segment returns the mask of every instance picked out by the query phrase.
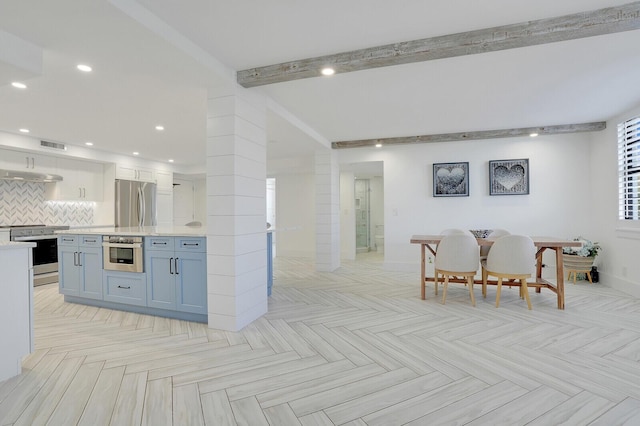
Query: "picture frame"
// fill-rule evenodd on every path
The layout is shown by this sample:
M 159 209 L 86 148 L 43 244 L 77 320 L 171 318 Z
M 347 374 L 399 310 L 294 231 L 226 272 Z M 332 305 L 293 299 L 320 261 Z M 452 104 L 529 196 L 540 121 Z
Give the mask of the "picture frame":
M 507 160 L 495 160 L 489 161 L 489 192 L 491 196 L 496 195 L 526 195 L 530 193 L 529 182 L 530 169 L 529 166 L 529 159 L 511 159 Z
M 469 162 L 453 162 L 451 163 L 433 163 L 433 197 L 458 197 L 469 196 Z

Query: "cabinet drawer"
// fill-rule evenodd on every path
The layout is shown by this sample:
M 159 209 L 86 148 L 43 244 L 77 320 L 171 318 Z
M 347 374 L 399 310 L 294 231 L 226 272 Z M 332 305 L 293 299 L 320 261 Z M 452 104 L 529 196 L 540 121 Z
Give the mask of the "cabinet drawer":
M 174 251 L 174 237 L 145 237 L 145 246 L 146 250 L 169 251 Z
M 103 278 L 104 300 L 107 301 L 144 306 L 146 305 L 146 274 L 142 273 L 105 272 Z
M 202 252 L 206 252 L 206 243 L 205 238 L 197 237 L 199 238 L 190 238 L 176 237 L 175 246 L 176 251 Z
M 80 245 L 84 246 L 93 247 L 101 247 L 102 245 L 102 236 L 100 235 L 83 235 L 81 236 L 80 237 Z
M 61 246 L 77 246 L 79 240 L 79 236 L 77 235 L 62 235 L 58 236 L 58 245 Z

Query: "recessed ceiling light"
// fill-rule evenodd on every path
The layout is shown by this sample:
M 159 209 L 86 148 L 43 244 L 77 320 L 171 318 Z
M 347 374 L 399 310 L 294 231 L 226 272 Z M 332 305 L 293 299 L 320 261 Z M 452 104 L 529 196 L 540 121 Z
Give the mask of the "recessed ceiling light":
M 160 125 L 155 126 L 155 129 L 159 131 L 163 131 L 164 130 L 164 126 Z
M 25 133 L 29 133 L 30 131 L 31 130 L 24 128 L 19 129 L 20 132 Z
M 93 142 L 88 142 L 90 141 L 84 143 L 86 144 L 84 145 L 89 146 L 93 146 Z
M 321 70 L 322 75 L 326 76 L 330 76 L 334 74 L 335 72 L 335 70 L 334 69 L 330 67 L 326 67 Z
M 378 143 L 374 146 L 377 148 L 381 148 L 382 146 L 382 144 L 380 143 Z
M 538 135 L 538 133 L 530 133 L 530 135 L 528 136 L 533 137 L 537 137 Z
M 173 163 L 175 161 L 173 159 L 169 159 L 168 161 L 169 163 Z
M 13 87 L 21 89 L 25 89 L 27 88 L 26 84 L 19 82 L 13 82 L 11 83 Z
M 139 156 L 139 152 L 133 152 L 133 155 L 137 156 L 138 154 Z
M 91 72 L 92 70 L 93 69 L 89 66 L 84 64 L 79 64 L 78 66 L 77 64 L 77 69 L 84 72 Z

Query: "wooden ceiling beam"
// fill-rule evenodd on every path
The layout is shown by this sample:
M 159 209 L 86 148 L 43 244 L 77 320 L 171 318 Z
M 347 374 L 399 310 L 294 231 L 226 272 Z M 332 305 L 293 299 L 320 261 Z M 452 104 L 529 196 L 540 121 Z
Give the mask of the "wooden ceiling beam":
M 379 144 L 383 146 L 439 142 L 447 142 L 467 140 L 477 140 L 501 138 L 527 136 L 536 133 L 540 135 L 566 134 L 571 133 L 600 131 L 606 129 L 606 122 L 593 122 L 591 123 L 573 124 L 507 129 L 478 131 L 454 133 L 415 136 L 384 138 L 360 140 L 342 141 L 332 142 L 332 148 L 337 149 L 367 147 L 373 147 Z
M 398 43 L 288 62 L 243 70 L 237 72 L 237 82 L 245 88 L 321 76 L 321 70 L 326 67 L 334 68 L 336 74 L 375 68 L 511 49 L 640 29 L 640 2 L 633 2 L 625 5 L 545 19 L 417 40 Z

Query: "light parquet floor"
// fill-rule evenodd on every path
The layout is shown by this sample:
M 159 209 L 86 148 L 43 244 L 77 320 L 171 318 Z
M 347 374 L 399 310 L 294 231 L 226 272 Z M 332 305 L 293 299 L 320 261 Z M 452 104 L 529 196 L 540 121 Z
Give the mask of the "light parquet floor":
M 477 308 L 471 307 L 466 287 L 451 284 L 446 305 L 441 305 L 430 286 L 426 302 L 419 299 L 419 275 L 383 271 L 380 257 L 369 253 L 331 273 L 314 272 L 312 263 L 304 260 L 276 259 L 274 292 L 269 301 L 269 313 L 238 333 L 208 329 L 205 325 L 65 303 L 53 284 L 35 289 L 35 352 L 25 359 L 22 375 L 0 383 L 0 425 L 400 425 L 525 425 L 640 425 L 640 301 L 601 285 L 567 285 L 567 310 L 557 311 L 555 294 L 531 292 L 534 311 L 528 311 L 516 288 L 503 290 L 500 309 L 494 309 L 495 288 L 490 287 L 487 300 L 476 287 Z

